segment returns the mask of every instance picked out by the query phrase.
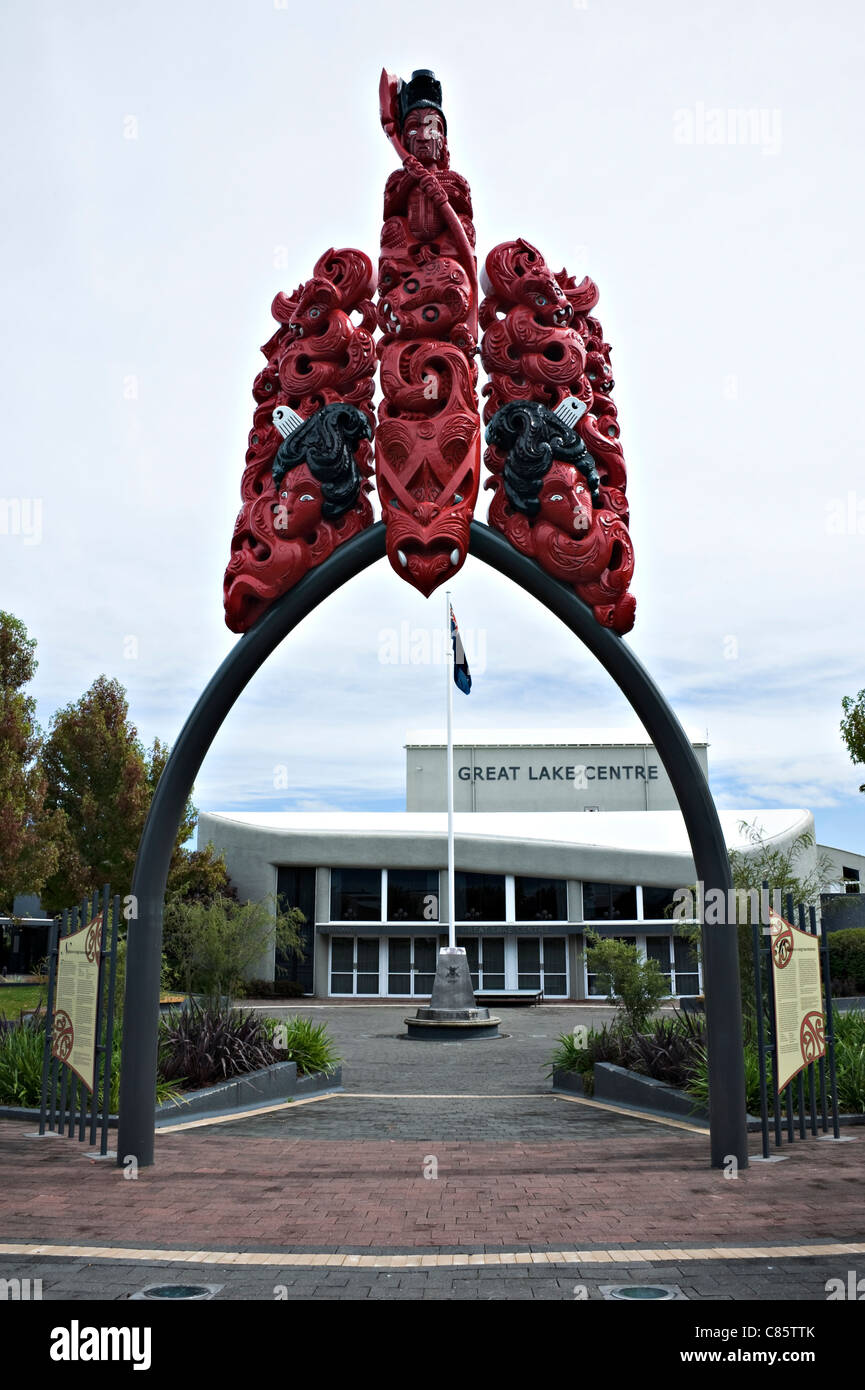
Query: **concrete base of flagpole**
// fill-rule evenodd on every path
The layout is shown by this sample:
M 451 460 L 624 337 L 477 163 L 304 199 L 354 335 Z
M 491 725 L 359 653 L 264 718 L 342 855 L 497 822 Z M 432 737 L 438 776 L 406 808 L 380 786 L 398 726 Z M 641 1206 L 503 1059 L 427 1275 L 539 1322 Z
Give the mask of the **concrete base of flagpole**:
M 440 950 L 430 1004 L 417 1010 L 416 1016 L 405 1019 L 408 1038 L 429 1041 L 470 1041 L 499 1036 L 500 1019 L 490 1015 L 489 1010 L 476 1005 L 465 948 L 448 947 Z

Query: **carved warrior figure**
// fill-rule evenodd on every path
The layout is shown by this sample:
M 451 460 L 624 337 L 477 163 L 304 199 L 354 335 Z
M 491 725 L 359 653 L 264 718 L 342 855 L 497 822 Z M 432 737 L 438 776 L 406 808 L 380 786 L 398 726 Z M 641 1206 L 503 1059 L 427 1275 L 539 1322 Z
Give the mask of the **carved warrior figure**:
M 352 248 L 326 252 L 315 264 L 313 277 L 291 295 L 277 294 L 271 310 L 280 327 L 261 350 L 268 361 L 253 383 L 256 406 L 241 486 L 242 506 L 236 522 L 224 584 L 226 623 L 235 632 L 245 632 L 271 603 L 346 540 L 372 524 L 373 512 L 366 493 L 370 488 L 375 352 L 371 332 L 376 320 L 370 297 L 374 282 L 372 263 L 363 253 Z M 362 322 L 357 327 L 348 315 L 357 310 Z
M 578 596 L 591 605 L 598 622 L 623 634 L 632 628 L 636 603 L 628 588 L 634 568 L 633 548 L 627 528 L 626 474 L 615 406 L 609 394 L 613 386 L 609 350 L 599 321 L 590 315 L 598 300 L 598 289 L 588 277 L 578 284 L 565 270 L 552 274 L 537 249 L 523 239 L 497 245 L 487 258 L 482 279 L 485 296 L 480 311 L 482 361 L 491 381 L 484 389 L 487 450 L 484 458 L 492 474 L 485 486 L 495 489 L 488 520 L 520 551 L 536 559 L 549 574 L 572 585 Z M 571 414 L 572 425 L 560 418 L 562 412 Z
M 470 526 L 480 479 L 480 429 L 476 391 L 477 284 L 470 187 L 450 166 L 440 84 L 429 70 L 418 70 L 407 84 L 383 71 L 380 89 L 381 122 L 403 165 L 386 182 L 378 285 L 382 400 L 376 437 L 376 478 L 386 532 L 387 555 L 395 571 L 427 596 L 462 566 L 468 550 Z

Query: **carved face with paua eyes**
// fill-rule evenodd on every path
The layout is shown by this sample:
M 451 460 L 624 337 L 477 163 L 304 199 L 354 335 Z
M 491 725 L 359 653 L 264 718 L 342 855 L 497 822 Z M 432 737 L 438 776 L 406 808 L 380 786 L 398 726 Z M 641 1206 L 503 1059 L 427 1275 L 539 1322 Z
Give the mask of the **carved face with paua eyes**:
M 433 107 L 419 107 L 409 112 L 404 123 L 402 134 L 403 143 L 409 152 L 427 167 L 442 164 L 446 144 L 444 124 L 441 115 Z
M 536 520 L 546 521 L 572 536 L 585 536 L 592 527 L 592 499 L 583 479 L 574 466 L 554 461 L 544 479 L 538 498 L 540 506 Z
M 300 465 L 286 474 L 278 490 L 277 499 L 272 506 L 274 530 L 282 537 L 287 539 L 308 538 L 314 535 L 322 521 L 322 497 L 321 486 L 313 477 L 306 465 Z

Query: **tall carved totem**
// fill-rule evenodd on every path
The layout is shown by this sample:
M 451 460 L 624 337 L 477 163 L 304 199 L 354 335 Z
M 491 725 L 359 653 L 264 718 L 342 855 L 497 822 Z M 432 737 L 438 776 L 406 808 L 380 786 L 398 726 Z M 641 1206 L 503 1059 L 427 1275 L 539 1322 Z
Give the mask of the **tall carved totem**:
M 401 164 L 386 181 L 378 275 L 363 251 L 328 250 L 293 295 L 277 294 L 272 311 L 279 327 L 262 350 L 267 361 L 252 387 L 256 403 L 224 591 L 226 620 L 232 631 L 245 632 L 277 597 L 375 519 L 369 497 L 373 468 L 390 564 L 398 575 L 428 596 L 464 564 L 480 483 L 480 423 L 477 393 L 478 351 L 489 382 L 484 388 L 490 525 L 590 605 L 599 622 L 623 634 L 633 626 L 635 601 L 629 590 L 634 560 L 628 528 L 626 474 L 612 389 L 609 345 L 593 312 L 599 296 L 594 282 L 551 271 L 538 250 L 523 239 L 498 244 L 486 258 L 480 309 L 470 188 L 451 166 L 441 86 L 430 70 L 417 70 L 407 83 L 383 71 L 379 90 L 381 123 Z M 372 398 L 377 364 L 382 392 L 376 421 Z

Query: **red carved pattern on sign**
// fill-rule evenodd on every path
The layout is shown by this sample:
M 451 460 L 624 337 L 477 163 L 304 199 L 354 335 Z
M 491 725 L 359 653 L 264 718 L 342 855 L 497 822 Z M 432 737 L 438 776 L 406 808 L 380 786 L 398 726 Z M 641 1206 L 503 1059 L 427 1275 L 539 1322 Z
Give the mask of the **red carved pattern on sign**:
M 284 593 L 346 541 L 373 523 L 372 507 L 365 493 L 372 486 L 365 481 L 354 507 L 336 519 L 321 518 L 321 488 L 304 464 L 292 470 L 278 497 L 271 471 L 282 437 L 272 421 L 274 408 L 285 405 L 307 419 L 326 405 L 344 401 L 359 407 L 374 426 L 373 396 L 376 359 L 372 331 L 376 317 L 370 298 L 374 283 L 372 262 L 362 251 L 348 248 L 325 252 L 315 264 L 313 277 L 291 294 L 277 293 L 271 310 L 280 327 L 261 350 L 268 362 L 252 384 L 256 405 L 241 485 L 242 507 L 236 522 L 224 584 L 226 623 L 235 632 L 245 632 L 277 597 Z M 356 450 L 357 467 L 365 480 L 373 473 L 371 444 L 362 439 Z
M 521 239 L 497 245 L 487 256 L 482 279 L 485 296 L 480 308 L 481 358 L 490 379 L 485 389 L 484 421 L 488 423 L 506 402 L 532 400 L 554 409 L 569 395 L 587 403 L 588 410 L 574 427 L 595 461 L 600 480 L 599 507 L 594 508 L 584 481 L 572 466 L 554 462 L 544 480 L 538 513 L 530 518 L 510 504 L 503 485 L 504 454 L 490 444 L 484 458 L 492 476 L 484 484 L 494 490 L 488 520 L 521 552 L 535 559 L 549 574 L 572 585 L 578 596 L 591 605 L 598 622 L 623 634 L 632 628 L 636 603 L 629 591 L 635 557 L 629 532 L 625 465 L 615 406 L 609 394 L 613 384 L 609 351 L 600 322 L 591 313 L 598 301 L 597 286 L 587 277 L 579 283 L 564 270 L 553 274 L 536 247 Z
M 770 927 L 772 956 L 774 964 L 779 970 L 785 968 L 793 959 L 794 941 L 793 928 L 783 919 L 773 914 Z
M 812 1011 L 805 1015 L 802 1021 L 800 1029 L 800 1043 L 803 1060 L 807 1065 L 825 1054 L 825 1022 L 824 1015 L 819 1011 Z
M 85 955 L 87 960 L 92 963 L 97 960 L 101 950 L 102 938 L 102 919 L 101 915 L 93 920 L 89 927 L 85 941 Z
M 70 1016 L 66 1011 L 58 1010 L 54 1015 L 52 1031 L 52 1055 L 62 1062 L 66 1062 L 72 1051 L 74 1040 L 74 1027 Z

